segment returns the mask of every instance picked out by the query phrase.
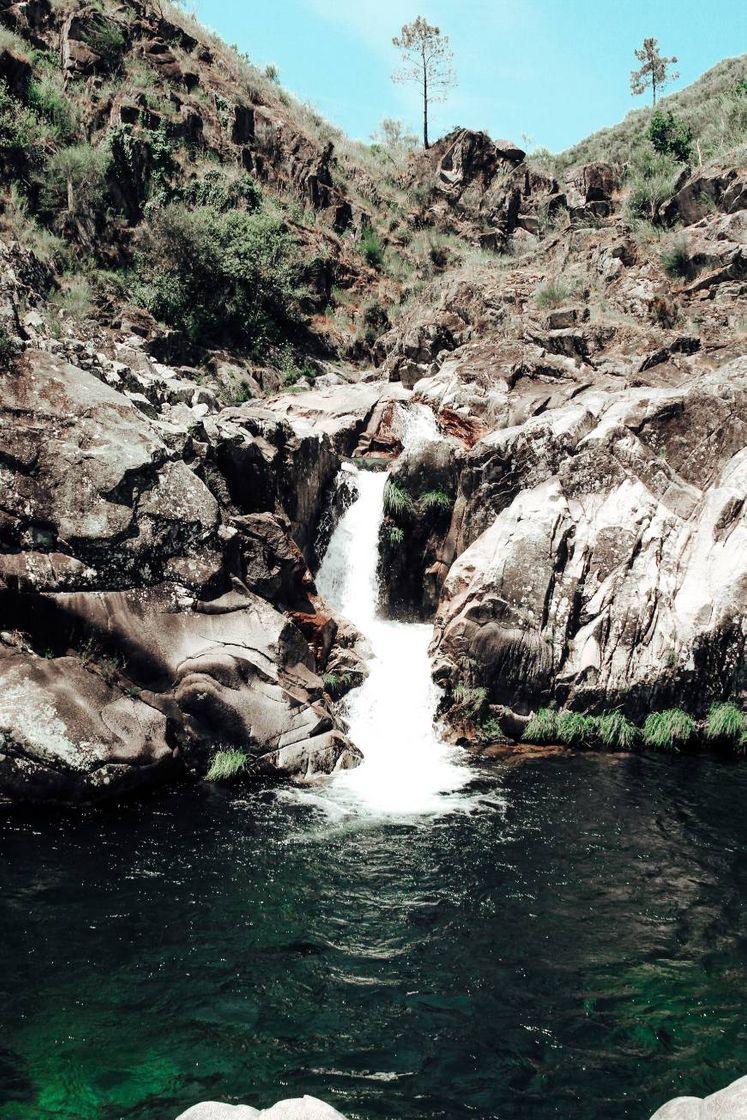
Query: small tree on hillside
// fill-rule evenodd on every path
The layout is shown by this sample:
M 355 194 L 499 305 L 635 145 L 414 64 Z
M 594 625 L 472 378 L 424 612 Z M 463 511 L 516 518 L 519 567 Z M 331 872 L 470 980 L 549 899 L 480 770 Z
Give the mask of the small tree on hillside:
M 377 129 L 372 135 L 371 139 L 374 144 L 384 149 L 394 158 L 403 156 L 414 149 L 418 143 L 417 136 L 407 131 L 402 122 L 392 118 L 384 118 Z
M 670 67 L 678 61 L 676 55 L 669 58 L 662 56 L 659 51 L 657 40 L 651 37 L 644 39 L 643 47 L 634 51 L 637 60 L 642 64 L 640 68 L 631 72 L 630 78 L 631 92 L 635 95 L 642 95 L 647 88 L 651 87 L 652 93 L 652 104 L 656 106 L 657 91 L 670 82 L 676 80 L 680 75 L 676 72 L 670 72 Z
M 400 83 L 416 82 L 421 88 L 423 103 L 423 141 L 425 149 L 429 148 L 428 123 L 429 104 L 444 100 L 448 92 L 457 82 L 453 67 L 453 56 L 448 39 L 437 26 L 431 25 L 419 15 L 414 22 L 403 25 L 399 36 L 393 37 L 393 43 L 402 53 L 403 65 L 393 76 L 394 81 Z

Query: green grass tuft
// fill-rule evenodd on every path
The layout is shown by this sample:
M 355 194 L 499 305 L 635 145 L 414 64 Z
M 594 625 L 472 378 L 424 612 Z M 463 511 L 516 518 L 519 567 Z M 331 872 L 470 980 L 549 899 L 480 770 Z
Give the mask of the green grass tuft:
M 690 255 L 686 238 L 679 238 L 663 250 L 660 257 L 663 270 L 671 279 L 690 279 L 694 274 L 695 270 Z
M 639 729 L 626 717 L 619 710 L 597 717 L 597 732 L 600 742 L 606 747 L 627 750 L 633 748 L 639 737 Z
M 711 740 L 719 740 L 737 745 L 742 745 L 747 735 L 747 720 L 744 714 L 738 706 L 731 702 L 724 702 L 711 705 L 706 722 L 706 737 Z
M 649 714 L 644 724 L 643 735 L 646 744 L 660 750 L 677 751 L 681 745 L 687 744 L 694 734 L 696 727 L 695 720 L 681 709 L 671 709 Z
M 462 683 L 455 685 L 452 695 L 457 707 L 466 714 L 470 715 L 474 715 L 485 701 L 487 696 L 487 689 L 481 686 L 470 687 Z
M 534 291 L 533 298 L 536 305 L 540 308 L 557 308 L 571 300 L 574 294 L 574 288 L 562 280 L 548 280 Z
M 545 707 L 532 715 L 522 735 L 522 741 L 537 744 L 552 743 L 557 742 L 557 713 Z
M 594 717 L 575 712 L 563 712 L 558 715 L 556 722 L 556 730 L 557 738 L 562 744 L 583 747 L 591 745 L 595 740 L 597 732 L 597 721 Z
M 451 511 L 453 504 L 453 499 L 446 492 L 439 490 L 432 490 L 424 493 L 419 500 L 421 508 L 427 512 L 431 512 L 446 513 Z
M 499 720 L 494 717 L 489 717 L 479 724 L 478 731 L 478 738 L 481 743 L 491 743 L 504 739 L 504 733 Z
M 205 780 L 213 781 L 229 780 L 243 771 L 248 761 L 248 755 L 237 749 L 225 749 L 217 752 L 212 761 Z
M 407 491 L 389 478 L 385 484 L 383 500 L 384 504 L 384 511 L 386 515 L 395 518 L 414 515 L 416 511 L 413 500 Z
M 389 525 L 385 527 L 386 538 L 390 547 L 394 549 L 399 549 L 403 544 L 405 540 L 405 535 L 404 531 L 401 527 Z

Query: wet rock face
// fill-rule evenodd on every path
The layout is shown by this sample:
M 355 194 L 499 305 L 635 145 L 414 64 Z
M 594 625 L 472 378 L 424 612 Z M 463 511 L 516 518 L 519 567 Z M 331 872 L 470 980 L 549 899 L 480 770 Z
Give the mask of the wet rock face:
M 247 754 L 246 773 L 308 779 L 360 761 L 333 712 L 320 673 L 340 665 L 357 682 L 366 672 L 354 634 L 318 598 L 303 550 L 310 554 L 329 485 L 339 469 L 339 448 L 354 444 L 382 389 L 368 386 L 333 405 L 320 394 L 281 415 L 269 404 L 219 410 L 211 415 L 200 394 L 186 390 L 191 406 L 126 393 L 54 354 L 28 350 L 3 377 L 0 431 L 0 793 L 17 799 L 71 802 L 111 796 L 186 771 L 204 774 L 217 747 L 233 747 Z M 179 396 L 183 382 L 170 370 L 170 399 Z M 136 375 L 120 366 L 118 383 Z
M 592 712 L 618 706 L 637 718 L 656 705 L 704 706 L 741 688 L 740 670 L 747 637 L 747 510 L 747 360 L 739 359 L 680 388 L 580 393 L 573 403 L 482 439 L 466 457 L 450 532 L 455 558 L 444 586 L 432 650 L 436 677 L 450 689 L 461 681 L 486 689 L 489 702 L 522 713 L 550 701 Z

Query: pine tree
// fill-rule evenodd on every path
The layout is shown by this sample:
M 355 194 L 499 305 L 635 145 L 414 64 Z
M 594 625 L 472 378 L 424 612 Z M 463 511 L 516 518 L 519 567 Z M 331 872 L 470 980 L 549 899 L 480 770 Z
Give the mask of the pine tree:
M 400 35 L 393 38 L 393 43 L 403 53 L 403 67 L 393 75 L 394 81 L 401 83 L 415 82 L 422 88 L 423 108 L 423 140 L 425 149 L 429 148 L 428 121 L 429 106 L 432 102 L 444 100 L 449 90 L 457 81 L 452 65 L 453 56 L 448 39 L 437 26 L 430 25 L 423 17 L 419 16 L 412 23 L 403 25 Z
M 631 92 L 635 95 L 643 94 L 650 85 L 652 92 L 652 104 L 656 106 L 657 91 L 669 82 L 676 80 L 680 75 L 676 72 L 669 72 L 669 68 L 678 61 L 676 55 L 669 58 L 662 56 L 659 51 L 657 40 L 652 37 L 644 39 L 642 48 L 634 51 L 635 55 L 638 61 L 642 63 L 640 69 L 632 71 L 630 76 Z

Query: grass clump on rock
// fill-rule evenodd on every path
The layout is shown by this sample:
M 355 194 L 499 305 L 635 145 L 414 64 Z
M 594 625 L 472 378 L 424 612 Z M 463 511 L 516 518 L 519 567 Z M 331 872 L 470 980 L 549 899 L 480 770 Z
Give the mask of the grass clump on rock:
M 738 706 L 732 702 L 715 703 L 710 708 L 706 722 L 705 734 L 709 740 L 727 743 L 744 749 L 747 744 L 747 720 L 744 714 Z
M 618 710 L 598 717 L 596 721 L 597 734 L 601 744 L 608 748 L 628 750 L 635 746 L 640 734 L 639 729 L 626 717 Z
M 537 744 L 556 743 L 558 738 L 557 729 L 557 713 L 547 708 L 543 708 L 534 713 L 529 720 L 522 735 L 522 741 Z
M 696 729 L 696 724 L 694 719 L 681 709 L 669 709 L 661 712 L 650 713 L 645 722 L 643 730 L 643 737 L 646 744 L 660 750 L 676 751 L 691 740 Z
M 248 760 L 248 755 L 237 749 L 224 749 L 217 752 L 213 759 L 206 775 L 206 781 L 217 781 L 228 780 L 236 776 L 244 770 Z
M 533 298 L 537 307 L 545 309 L 561 307 L 573 297 L 574 291 L 570 285 L 561 280 L 553 279 L 542 284 L 534 291 Z
M 395 482 L 388 478 L 385 486 L 383 495 L 384 511 L 386 515 L 394 518 L 413 515 L 415 511 L 415 505 L 409 493 Z
M 420 505 L 424 511 L 442 513 L 450 512 L 453 504 L 451 497 L 446 492 L 439 490 L 431 490 L 423 494 L 420 498 Z
M 589 746 L 594 742 L 597 732 L 597 721 L 595 717 L 575 712 L 561 712 L 556 719 L 556 736 L 559 742 L 568 745 L 583 747 Z

